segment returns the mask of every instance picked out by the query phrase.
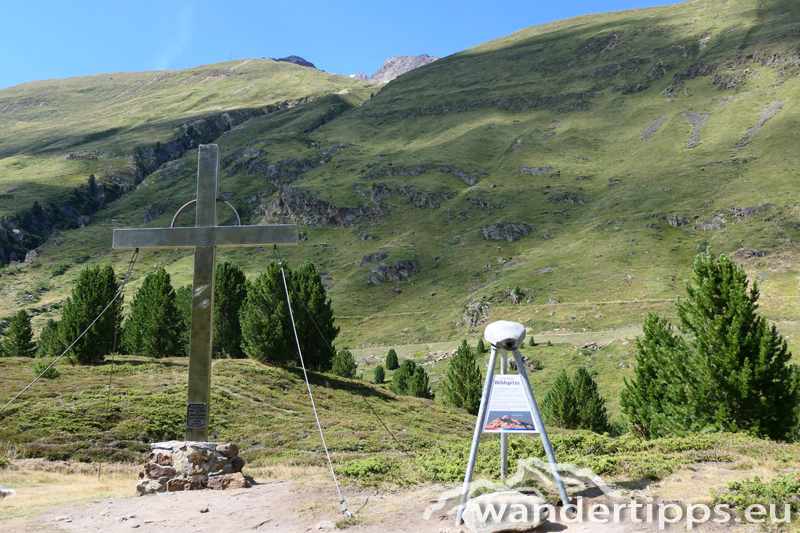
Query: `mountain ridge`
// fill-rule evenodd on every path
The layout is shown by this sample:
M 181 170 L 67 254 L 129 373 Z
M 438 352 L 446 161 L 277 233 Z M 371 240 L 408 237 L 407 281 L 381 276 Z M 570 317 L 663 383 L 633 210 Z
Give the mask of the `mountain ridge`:
M 545 330 L 616 328 L 640 321 L 648 311 L 669 313 L 696 251 L 709 248 L 734 255 L 759 282 L 765 295 L 762 307 L 771 319 L 797 321 L 792 284 L 800 219 L 790 199 L 795 154 L 788 149 L 796 117 L 798 56 L 791 39 L 800 29 L 800 13 L 790 2 L 694 1 L 678 5 L 585 17 L 522 30 L 411 71 L 381 88 L 324 74 L 313 100 L 277 112 L 253 116 L 215 133 L 222 157 L 220 187 L 250 223 L 297 219 L 308 241 L 290 253 L 292 262 L 311 259 L 322 265 L 342 326 L 342 342 L 350 345 L 425 342 L 477 335 L 482 324 L 502 316 Z M 43 123 L 30 130 L 11 120 L 0 148 L 21 147 L 0 161 L 5 189 L 26 178 L 13 203 L 0 198 L 2 213 L 13 216 L 41 196 L 23 192 L 50 178 L 55 198 L 95 173 L 101 183 L 128 174 L 139 153 L 157 162 L 133 189 L 95 214 L 87 227 L 63 230 L 60 245 L 42 244 L 39 258 L 5 281 L 7 308 L 37 308 L 36 325 L 59 313 L 48 303 L 60 301 L 76 269 L 69 258 L 89 254 L 92 262 L 125 262 L 107 251 L 110 227 L 168 224 L 171 215 L 192 193 L 193 150 L 161 163 L 156 146 L 179 140 L 183 125 L 251 107 L 259 99 L 237 100 L 250 80 L 220 73 L 274 64 L 267 60 L 183 75 L 191 89 L 232 83 L 226 97 L 192 109 L 171 102 L 160 119 L 115 132 L 122 124 L 109 121 L 56 144 L 46 137 L 35 151 L 24 147 L 25 139 L 9 138 L 15 129 L 33 138 L 48 122 L 35 101 L 19 112 Z M 146 251 L 151 261 L 166 265 L 178 285 L 189 280 L 189 256 Z M 40 271 L 71 263 L 67 274 L 51 279 L 48 291 L 35 290 Z M 259 268 L 258 255 L 230 252 L 251 274 Z M 60 161 L 67 154 L 90 155 L 97 151 L 119 155 L 91 160 Z M 282 63 L 292 81 L 310 70 Z M 0 91 L 0 123 L 12 98 Z M 384 257 L 375 264 L 359 265 L 374 254 Z

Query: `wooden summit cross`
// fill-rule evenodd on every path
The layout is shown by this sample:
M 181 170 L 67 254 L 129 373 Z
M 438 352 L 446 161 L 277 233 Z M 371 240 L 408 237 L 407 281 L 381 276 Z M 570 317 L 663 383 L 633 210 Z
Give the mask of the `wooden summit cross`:
M 213 296 L 216 247 L 248 247 L 271 245 L 297 245 L 299 240 L 298 225 L 236 226 L 217 226 L 217 210 L 218 194 L 218 145 L 199 145 L 198 161 L 197 199 L 186 204 L 177 212 L 169 228 L 116 229 L 113 233 L 113 249 L 160 248 L 164 249 L 195 248 L 194 265 L 186 434 L 186 441 L 207 441 L 208 429 L 212 343 Z M 175 221 L 182 210 L 196 201 L 196 226 L 174 228 Z

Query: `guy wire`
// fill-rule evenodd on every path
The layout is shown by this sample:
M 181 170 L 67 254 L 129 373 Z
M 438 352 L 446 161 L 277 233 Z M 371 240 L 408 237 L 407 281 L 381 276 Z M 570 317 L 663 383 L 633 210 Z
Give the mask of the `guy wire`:
M 300 302 L 306 313 L 314 325 L 320 336 L 330 352 L 335 358 L 336 352 L 328 342 L 307 306 L 294 286 L 289 278 L 285 278 L 288 282 L 292 290 L 297 297 L 296 300 Z M 354 391 L 362 398 L 372 413 L 382 426 L 395 442 L 400 450 L 408 457 L 412 457 L 403 445 L 402 445 L 394 434 L 387 426 L 361 391 Z M 274 246 L 274 251 L 279 264 L 281 264 L 281 258 L 277 246 Z

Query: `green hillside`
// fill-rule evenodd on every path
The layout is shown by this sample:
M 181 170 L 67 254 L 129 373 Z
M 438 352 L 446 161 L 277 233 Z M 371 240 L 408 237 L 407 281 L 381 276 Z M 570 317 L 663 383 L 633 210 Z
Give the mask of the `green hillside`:
M 697 252 L 704 249 L 733 254 L 762 288 L 761 310 L 789 336 L 799 329 L 797 244 L 800 240 L 800 212 L 795 199 L 798 153 L 793 144 L 798 125 L 800 6 L 788 0 L 695 0 L 678 5 L 580 17 L 526 29 L 434 62 L 378 87 L 294 65 L 264 60 L 236 61 L 176 72 L 127 73 L 30 83 L 0 91 L 0 196 L 6 243 L 13 242 L 13 226 L 36 201 L 55 214 L 66 197 L 89 212 L 81 227 L 64 219 L 30 264 L 7 265 L 0 275 L 0 303 L 7 317 L 24 307 L 35 314 L 35 327 L 54 316 L 85 264 L 111 264 L 122 274 L 131 254 L 110 250 L 112 228 L 168 225 L 176 209 L 195 196 L 196 144 L 215 141 L 221 149 L 221 192 L 251 224 L 297 220 L 305 237 L 300 246 L 281 250 L 292 266 L 311 258 L 323 272 L 342 332 L 336 345 L 385 351 L 385 346 L 476 338 L 489 320 L 508 319 L 525 323 L 536 333 L 599 331 L 637 325 L 649 311 L 671 314 Z M 598 383 L 613 402 L 634 347 L 618 343 L 593 359 L 576 353 L 572 345 L 559 347 L 567 367 L 582 363 L 599 372 Z M 191 253 L 176 251 L 144 252 L 126 292 L 126 303 L 147 273 L 164 264 L 177 286 L 191 282 Z M 219 260 L 234 259 L 254 276 L 273 255 L 270 249 L 220 250 Z M 101 202 L 102 193 L 89 191 L 87 180 L 92 173 L 107 192 L 119 186 L 121 198 Z M 234 215 L 222 206 L 220 223 L 233 224 Z M 517 287 L 522 296 L 516 304 L 510 293 Z

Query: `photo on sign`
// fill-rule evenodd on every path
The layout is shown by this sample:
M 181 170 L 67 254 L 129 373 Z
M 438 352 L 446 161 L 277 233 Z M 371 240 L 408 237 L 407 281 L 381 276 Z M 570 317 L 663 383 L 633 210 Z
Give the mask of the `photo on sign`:
M 508 431 L 536 431 L 530 411 L 520 412 L 492 411 L 487 414 L 487 423 L 484 428 L 484 431 L 497 431 L 501 430 Z

